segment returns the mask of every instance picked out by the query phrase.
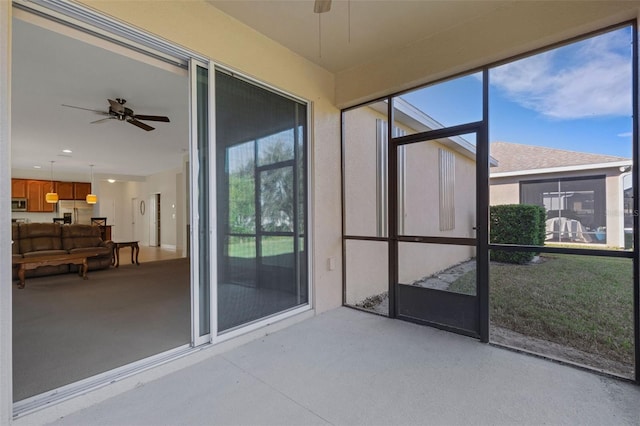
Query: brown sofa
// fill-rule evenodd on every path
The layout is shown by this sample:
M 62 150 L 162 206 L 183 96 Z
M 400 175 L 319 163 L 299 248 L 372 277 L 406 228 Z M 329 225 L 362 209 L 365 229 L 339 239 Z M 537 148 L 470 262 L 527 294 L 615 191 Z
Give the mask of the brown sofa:
M 84 252 L 99 253 L 99 255 L 87 258 L 88 270 L 104 269 L 111 266 L 113 254 L 113 241 L 102 241 L 100 227 L 93 225 L 66 224 L 62 225 L 58 223 L 13 223 L 12 228 L 12 256 L 17 257 L 31 257 L 52 254 L 58 254 Z M 30 277 L 75 272 L 79 269 L 76 265 L 61 265 L 59 266 L 43 266 L 33 270 L 27 270 L 25 276 Z M 13 277 L 17 280 L 17 265 L 13 270 Z

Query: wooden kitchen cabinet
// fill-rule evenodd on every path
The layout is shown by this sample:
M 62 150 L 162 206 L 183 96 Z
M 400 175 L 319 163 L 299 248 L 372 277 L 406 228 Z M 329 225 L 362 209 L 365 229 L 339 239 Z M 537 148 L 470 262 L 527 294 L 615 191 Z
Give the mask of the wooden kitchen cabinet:
M 46 193 L 51 192 L 52 188 L 57 193 L 60 200 L 85 200 L 87 195 L 91 192 L 91 183 L 85 182 L 54 182 L 52 187 L 51 181 L 20 179 L 12 179 L 12 198 L 27 198 L 27 212 L 53 212 L 55 208 L 55 204 L 46 203 L 45 198 Z
M 58 194 L 60 200 L 74 200 L 74 182 L 56 182 L 56 191 Z
M 54 210 L 55 204 L 46 203 L 45 198 L 46 193 L 50 192 L 52 183 L 50 181 L 30 180 L 27 183 L 27 212 L 53 212 Z
M 87 195 L 91 192 L 91 183 L 85 182 L 57 182 L 56 186 L 58 195 L 60 200 L 85 200 Z
M 74 199 L 77 200 L 85 200 L 87 195 L 91 193 L 91 183 L 81 182 L 75 182 L 73 183 L 74 187 Z
M 12 179 L 12 185 L 11 194 L 12 198 L 27 198 L 27 187 L 28 179 Z

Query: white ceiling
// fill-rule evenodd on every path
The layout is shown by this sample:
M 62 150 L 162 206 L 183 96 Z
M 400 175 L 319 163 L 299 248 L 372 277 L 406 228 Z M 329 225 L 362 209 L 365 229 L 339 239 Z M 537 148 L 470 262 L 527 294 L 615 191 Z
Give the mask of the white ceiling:
M 499 8 L 511 5 L 515 1 L 465 0 L 332 0 L 331 11 L 321 14 L 313 13 L 314 0 L 208 0 L 208 3 L 331 72 L 339 72 L 380 58 L 408 45 L 457 27 L 463 30 L 470 21 L 492 13 Z
M 105 176 L 114 175 L 147 176 L 163 170 L 180 167 L 189 142 L 188 109 L 188 80 L 186 72 L 178 70 L 174 72 L 126 56 L 14 18 L 13 24 L 12 93 L 12 168 L 26 170 L 38 165 L 49 172 L 50 161 L 54 160 L 54 176 L 66 172 L 85 172 L 89 178 L 90 164 L 94 164 L 94 174 Z M 109 98 L 124 98 L 136 114 L 169 116 L 171 123 L 146 122 L 157 129 L 148 132 L 128 123 L 111 120 L 97 124 L 89 123 L 102 117 L 94 112 L 62 107 L 62 103 L 86 108 L 107 111 Z M 74 151 L 69 155 L 62 154 L 63 148 Z

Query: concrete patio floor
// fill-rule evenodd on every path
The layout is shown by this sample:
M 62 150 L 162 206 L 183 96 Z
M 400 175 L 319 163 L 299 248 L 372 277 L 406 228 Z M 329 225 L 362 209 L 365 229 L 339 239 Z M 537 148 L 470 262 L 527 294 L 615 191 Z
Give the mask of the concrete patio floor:
M 640 387 L 631 384 L 541 359 L 480 343 L 475 340 L 430 328 L 340 307 L 158 379 L 60 419 L 52 424 L 59 425 L 304 425 L 308 424 L 369 425 L 564 424 L 579 425 L 640 424 Z

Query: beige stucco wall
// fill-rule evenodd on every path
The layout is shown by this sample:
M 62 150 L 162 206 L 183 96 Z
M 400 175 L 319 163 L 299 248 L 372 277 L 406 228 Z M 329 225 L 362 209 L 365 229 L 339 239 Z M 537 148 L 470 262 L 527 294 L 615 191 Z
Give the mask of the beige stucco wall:
M 490 205 L 519 204 L 519 182 L 517 179 L 509 178 L 501 178 L 499 179 L 492 179 L 490 182 Z
M 449 150 L 439 143 L 430 141 L 406 146 L 406 184 L 404 218 L 405 223 L 404 235 L 475 238 L 475 232 L 472 228 L 476 226 L 476 205 L 475 162 L 458 153 L 454 153 L 455 163 L 454 201 L 455 209 L 455 229 L 444 231 L 440 231 L 439 212 L 439 149 Z
M 376 166 L 377 148 L 377 119 L 386 120 L 386 116 L 368 107 L 364 106 L 347 112 L 344 118 L 344 131 L 345 143 L 344 154 L 345 166 L 344 173 L 345 195 L 345 235 L 370 236 L 377 236 L 377 197 L 376 188 L 377 170 Z
M 96 1 L 86 0 L 81 2 L 94 9 L 210 58 L 218 63 L 228 66 L 268 84 L 313 102 L 312 108 L 311 139 L 313 165 L 311 170 L 312 194 L 311 209 L 313 213 L 314 293 L 317 313 L 342 305 L 341 262 L 340 141 L 339 125 L 341 112 L 334 106 L 334 75 L 313 64 L 200 0 L 155 1 L 152 8 L 149 2 L 137 1 Z
M 532 180 L 574 177 L 599 176 L 605 175 L 606 210 L 607 246 L 616 247 L 624 247 L 624 222 L 622 182 L 620 177 L 621 173 L 618 168 L 612 168 L 558 173 L 536 174 L 495 178 L 490 178 L 490 205 L 509 204 L 516 204 L 520 202 L 519 182 Z
M 410 145 L 406 147 L 406 186 L 404 216 L 405 224 L 404 234 L 420 236 L 475 238 L 476 215 L 475 162 L 458 153 L 454 153 L 455 170 L 454 197 L 455 227 L 450 230 L 440 231 L 439 180 L 439 149 L 448 149 L 435 141 Z M 475 256 L 475 247 L 469 246 L 401 243 L 399 247 L 399 282 L 406 284 L 441 271 Z
M 389 283 L 388 266 L 388 242 L 371 241 L 349 240 L 346 243 L 346 259 L 345 263 L 346 267 L 346 303 L 350 305 L 354 305 L 361 302 L 369 297 L 387 292 Z
M 475 162 L 459 153 L 454 153 L 455 169 L 455 229 L 441 232 L 439 218 L 439 149 L 450 150 L 436 140 L 405 146 L 405 173 L 404 204 L 400 212 L 404 218 L 404 235 L 474 238 L 476 221 L 475 172 Z M 345 214 L 347 235 L 373 237 L 377 236 L 376 191 L 376 120 L 387 118 L 371 108 L 364 106 L 347 112 L 344 119 L 345 147 Z M 366 241 L 348 241 L 346 253 L 346 303 L 351 304 L 362 302 L 365 298 L 385 292 L 388 288 L 388 258 L 387 243 Z M 400 254 L 400 282 L 409 283 L 464 261 L 474 256 L 474 247 L 406 244 Z M 416 133 L 411 128 L 403 127 L 409 133 Z

